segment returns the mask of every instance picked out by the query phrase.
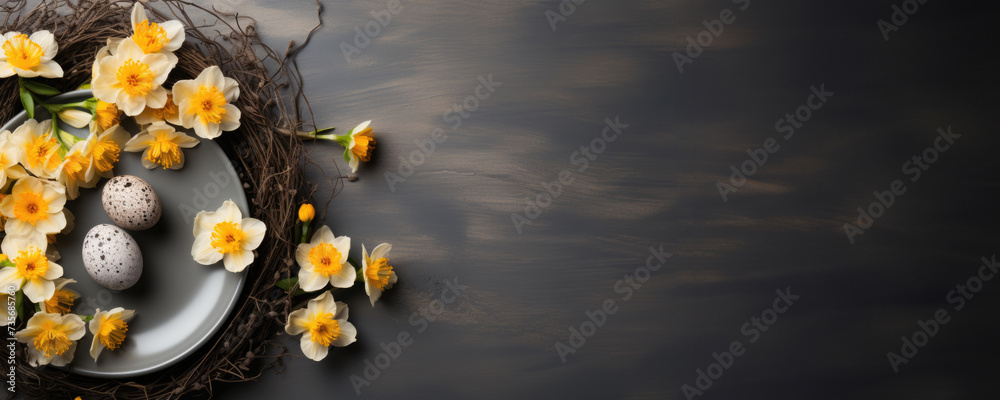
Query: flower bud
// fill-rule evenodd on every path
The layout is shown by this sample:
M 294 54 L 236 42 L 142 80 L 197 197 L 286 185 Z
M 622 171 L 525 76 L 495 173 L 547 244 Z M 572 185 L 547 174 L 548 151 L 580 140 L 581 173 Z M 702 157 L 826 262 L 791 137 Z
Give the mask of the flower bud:
M 298 211 L 299 220 L 304 223 L 312 221 L 315 216 L 315 209 L 311 204 L 307 203 L 301 206 Z

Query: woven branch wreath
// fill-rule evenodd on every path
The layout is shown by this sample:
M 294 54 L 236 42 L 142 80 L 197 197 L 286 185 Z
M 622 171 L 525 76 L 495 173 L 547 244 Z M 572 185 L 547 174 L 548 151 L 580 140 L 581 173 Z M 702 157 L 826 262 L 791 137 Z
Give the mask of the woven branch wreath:
M 299 336 L 303 354 L 319 362 L 334 347 L 354 343 L 357 331 L 347 320 L 346 304 L 335 301 L 328 287 L 347 288 L 361 281 L 373 304 L 397 279 L 386 258 L 391 246 L 381 243 L 370 252 L 363 246 L 361 264 L 348 257 L 351 241 L 323 226 L 312 232 L 315 210 L 308 200 L 315 188 L 303 180 L 302 167 L 309 159 L 302 140 L 328 139 L 341 145 L 352 172 L 371 157 L 376 142 L 367 121 L 343 135 L 331 135 L 328 128 L 305 132 L 300 112 L 309 112 L 294 56 L 307 42 L 297 46 L 293 41 L 282 55 L 262 43 L 250 18 L 222 13 L 186 1 L 166 0 L 151 8 L 130 1 L 52 0 L 27 11 L 25 0 L 13 0 L 0 6 L 7 16 L 3 22 L 0 58 L 0 121 L 8 121 L 23 110 L 32 118 L 13 131 L 0 133 L 0 217 L 5 231 L 0 260 L 0 284 L 15 293 L 7 299 L 17 313 L 7 330 L 15 333 L 17 390 L 30 398 L 75 398 L 170 399 L 201 390 L 211 394 L 213 382 L 241 382 L 254 379 L 266 368 L 280 365 L 286 350 L 271 337 L 280 330 Z M 77 294 L 48 247 L 67 229 L 72 229 L 62 205 L 111 176 L 122 152 L 142 152 L 142 165 L 148 168 L 182 169 L 185 149 L 199 145 L 199 138 L 219 143 L 236 170 L 250 204 L 246 211 L 227 201 L 219 210 L 199 212 L 194 222 L 192 257 L 199 263 L 248 275 L 237 305 L 218 333 L 196 353 L 160 372 L 126 380 L 89 378 L 52 367 L 70 364 L 77 344 L 90 346 L 95 361 L 102 351 L 113 351 L 127 340 L 132 311 L 120 307 L 102 311 L 73 309 Z M 79 88 L 90 88 L 95 98 L 75 103 L 58 103 L 53 96 Z M 90 129 L 90 136 L 81 139 L 59 129 L 59 122 Z M 52 120 L 35 121 L 33 110 L 44 107 Z M 343 186 L 341 173 L 329 182 L 335 195 Z M 118 123 L 132 118 L 140 130 L 131 132 Z M 281 356 L 264 356 L 276 346 Z

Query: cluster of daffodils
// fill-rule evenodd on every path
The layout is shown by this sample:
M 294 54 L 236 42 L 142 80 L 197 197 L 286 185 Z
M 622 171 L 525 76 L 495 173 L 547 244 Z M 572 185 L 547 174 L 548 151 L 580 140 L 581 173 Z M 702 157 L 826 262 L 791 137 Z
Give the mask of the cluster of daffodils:
M 94 315 L 77 315 L 71 311 L 80 294 L 67 287 L 76 281 L 64 278 L 58 252 L 51 245 L 58 235 L 71 231 L 73 218 L 64 205 L 79 196 L 82 189 L 96 188 L 101 179 L 111 179 L 122 152 L 142 152 L 142 165 L 149 169 L 180 169 L 185 161 L 183 150 L 200 144 L 199 139 L 188 135 L 186 129 L 202 139 L 211 140 L 240 127 L 241 111 L 233 104 L 240 96 L 236 80 L 224 76 L 217 66 L 209 66 L 194 79 L 177 81 L 171 88 L 163 86 L 179 59 L 174 53 L 185 41 L 184 27 L 179 21 L 151 22 L 141 4 L 137 2 L 131 12 L 132 35 L 125 38 L 110 38 L 95 56 L 89 87 L 95 97 L 67 104 L 56 101 L 59 90 L 32 78 L 63 78 L 63 69 L 54 59 L 59 49 L 54 36 L 49 30 L 31 33 L 7 32 L 0 36 L 0 78 L 17 78 L 21 102 L 29 118 L 12 132 L 0 131 L 0 231 L 3 235 L 0 258 L 0 287 L 12 288 L 15 320 L 4 319 L 4 326 L 32 314 L 15 337 L 27 346 L 31 365 L 64 365 L 72 360 L 77 343 L 89 328 L 93 338 L 89 352 L 96 362 L 103 349 L 114 350 L 123 345 L 133 309 L 92 310 Z M 227 269 L 238 271 L 250 263 L 265 231 L 262 222 L 238 217 L 228 231 L 215 227 L 207 233 L 210 247 L 222 243 L 223 250 L 214 261 L 224 260 Z M 140 130 L 133 135 L 121 125 L 123 115 L 134 119 Z M 90 131 L 86 138 L 77 137 L 60 128 L 64 124 Z M 36 108 L 45 109 L 48 118 L 36 118 Z
M 326 357 L 330 346 L 343 347 L 355 342 L 357 331 L 349 321 L 347 304 L 335 301 L 330 289 L 348 289 L 358 282 L 363 282 L 372 307 L 384 291 L 391 288 L 397 279 L 395 272 L 388 262 L 387 257 L 392 245 L 385 243 L 376 246 L 369 254 L 362 244 L 363 259 L 359 270 L 348 254 L 351 247 L 351 239 L 346 236 L 335 236 L 328 226 L 323 226 L 310 235 L 312 221 L 316 215 L 313 205 L 305 204 L 299 209 L 299 219 L 302 225 L 299 244 L 294 255 L 299 268 L 298 276 L 280 281 L 278 286 L 295 294 L 323 291 L 320 295 L 310 300 L 305 308 L 290 312 L 284 330 L 291 335 L 301 335 L 300 345 L 304 355 L 313 360 L 320 361 Z
M 35 311 L 22 330 L 16 332 L 14 336 L 18 342 L 27 344 L 27 358 L 30 365 L 35 366 L 45 365 L 64 366 L 73 360 L 78 341 L 82 339 L 88 329 L 84 322 L 89 321 L 89 330 L 93 337 L 91 343 L 90 354 L 96 362 L 103 349 L 114 350 L 121 346 L 128 330 L 127 321 L 133 317 L 135 311 L 118 308 L 107 311 L 96 310 L 94 316 L 83 316 L 72 313 L 73 305 L 81 294 L 66 287 L 75 280 L 62 278 L 63 268 L 46 254 L 46 242 L 40 243 L 24 238 L 8 235 L 0 246 L 4 252 L 0 256 L 0 285 L 15 291 L 13 300 L 7 293 L 6 304 L 13 304 L 18 312 L 23 305 L 25 297 L 34 304 Z M 14 321 L 4 317 L 0 323 L 5 326 Z

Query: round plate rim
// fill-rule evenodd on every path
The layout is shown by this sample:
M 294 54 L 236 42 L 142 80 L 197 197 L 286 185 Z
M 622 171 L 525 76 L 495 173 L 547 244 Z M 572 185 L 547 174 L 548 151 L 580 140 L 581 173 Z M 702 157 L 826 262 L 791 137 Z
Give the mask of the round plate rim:
M 84 376 L 103 378 L 124 378 L 145 375 L 165 369 L 183 360 L 204 346 L 219 330 L 232 313 L 242 293 L 246 278 L 246 273 L 240 272 L 238 278 L 236 289 L 226 305 L 226 309 L 221 318 L 213 322 L 207 333 L 197 338 L 182 351 L 170 358 L 155 365 L 133 370 L 121 372 L 105 372 L 89 370 L 81 370 L 74 367 L 72 362 L 62 369 Z M 249 203 L 241 181 L 231 161 L 219 145 L 213 141 L 203 141 L 203 145 L 210 143 L 209 147 L 226 162 L 224 164 L 227 171 L 238 185 L 237 190 L 238 194 L 235 200 L 243 209 L 249 210 Z M 63 93 L 53 97 L 49 100 L 62 102 L 67 100 L 72 101 L 77 101 L 92 97 L 92 91 L 88 89 L 81 89 Z M 0 126 L 0 131 L 5 130 L 13 131 L 15 123 L 19 124 L 28 119 L 26 111 L 22 111 Z M 36 106 L 36 114 L 44 108 Z

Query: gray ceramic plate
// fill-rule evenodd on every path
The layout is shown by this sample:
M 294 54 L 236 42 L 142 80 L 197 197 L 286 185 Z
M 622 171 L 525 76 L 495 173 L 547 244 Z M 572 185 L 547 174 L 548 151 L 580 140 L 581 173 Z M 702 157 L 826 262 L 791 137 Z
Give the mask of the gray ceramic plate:
M 181 170 L 145 169 L 140 163 L 141 153 L 122 153 L 114 175 L 135 175 L 149 182 L 158 194 L 163 206 L 162 218 L 157 225 L 146 231 L 130 232 L 142 250 L 144 264 L 142 276 L 136 285 L 123 291 L 112 291 L 99 286 L 87 273 L 82 263 L 82 243 L 87 231 L 99 224 L 113 224 L 102 208 L 101 193 L 105 180 L 95 189 L 81 189 L 80 197 L 67 203 L 67 208 L 76 216 L 75 227 L 69 235 L 60 235 L 56 247 L 63 257 L 58 263 L 64 267 L 64 277 L 79 281 L 69 286 L 82 294 L 73 311 L 82 315 L 93 315 L 95 307 L 105 310 L 117 307 L 136 310 L 136 317 L 130 322 L 127 337 L 121 348 L 114 351 L 103 351 L 96 364 L 88 353 L 93 335 L 88 332 L 79 343 L 73 362 L 67 368 L 73 372 L 84 375 L 111 378 L 129 377 L 154 372 L 182 360 L 203 345 L 221 326 L 233 308 L 242 289 L 245 273 L 234 274 L 225 270 L 222 265 L 205 266 L 195 263 L 190 254 L 194 239 L 192 233 L 194 215 L 201 210 L 214 211 L 230 198 L 247 214 L 247 201 L 237 174 L 221 148 L 213 141 L 203 140 L 196 148 L 184 150 L 186 161 Z M 52 102 L 74 102 L 90 98 L 90 90 L 65 93 Z M 12 131 L 28 118 L 23 112 L 1 128 Z M 61 125 L 62 129 L 84 138 L 89 131 Z M 48 113 L 39 107 L 36 120 L 48 119 Z M 134 135 L 139 130 L 133 126 L 126 129 Z

